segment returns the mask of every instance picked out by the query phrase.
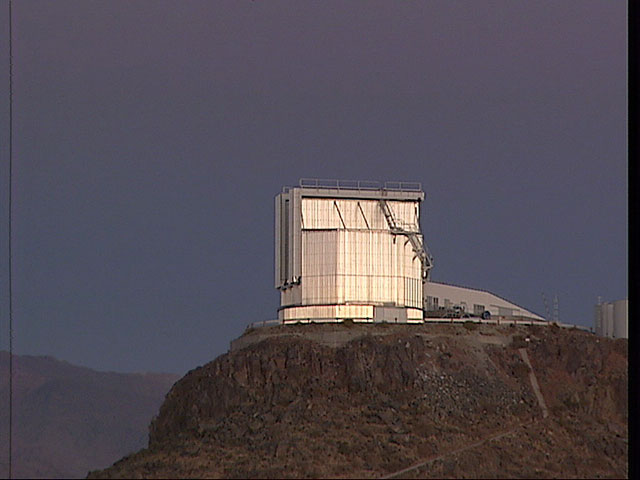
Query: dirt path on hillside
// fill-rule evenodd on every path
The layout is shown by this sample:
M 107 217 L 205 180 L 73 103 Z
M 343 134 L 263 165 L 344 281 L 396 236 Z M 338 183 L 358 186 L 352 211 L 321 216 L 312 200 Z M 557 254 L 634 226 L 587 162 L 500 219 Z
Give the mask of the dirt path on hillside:
M 419 463 L 398 471 L 379 478 L 384 479 L 389 479 L 398 477 L 405 474 L 422 468 L 435 461 L 443 459 L 448 456 L 457 454 L 480 446 L 484 444 L 511 434 L 516 432 L 519 429 L 533 424 L 537 420 L 533 420 L 520 424 L 505 431 L 490 436 L 464 446 L 438 455 L 433 456 Z
M 530 369 L 529 375 L 529 379 L 540 407 L 543 413 L 543 418 L 548 418 L 548 410 L 543 396 L 540 390 L 535 373 L 529 359 L 527 352 L 525 348 L 520 348 L 518 350 L 523 360 L 527 365 Z
M 504 437 L 513 433 L 517 430 L 526 426 L 533 424 L 536 420 L 531 421 L 520 424 L 508 430 L 498 433 L 464 446 L 442 454 L 431 457 L 419 463 L 406 468 L 381 477 L 383 479 L 387 479 L 394 478 L 419 469 L 433 462 L 444 458 L 450 455 L 454 455 L 461 452 L 478 447 L 488 442 Z M 543 419 L 548 417 L 548 410 L 543 396 L 540 390 L 535 373 L 529 359 L 527 352 L 525 348 L 517 349 L 523 360 L 530 369 L 529 374 L 530 383 L 542 412 Z M 498 338 L 494 337 L 487 339 L 481 343 L 490 343 L 499 342 Z

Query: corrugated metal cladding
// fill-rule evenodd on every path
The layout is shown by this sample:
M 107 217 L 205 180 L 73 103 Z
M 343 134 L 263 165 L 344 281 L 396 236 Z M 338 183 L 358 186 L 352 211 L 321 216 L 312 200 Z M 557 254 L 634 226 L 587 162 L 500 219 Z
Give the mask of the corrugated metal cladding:
M 302 304 L 316 304 L 365 302 L 422 308 L 421 264 L 405 237 L 392 235 L 388 232 L 378 231 L 343 231 L 303 230 Z
M 316 319 L 329 319 L 344 318 L 359 319 L 363 320 L 368 319 L 373 319 L 374 313 L 374 307 L 370 305 L 316 305 L 312 306 L 303 306 L 292 309 L 287 309 L 281 310 L 281 320 L 287 321 L 290 320 Z
M 301 223 L 302 229 L 344 229 L 367 230 L 381 230 L 389 232 L 389 226 L 381 208 L 378 200 L 353 199 L 302 198 L 302 214 Z M 407 231 L 419 232 L 419 207 L 417 201 L 402 201 L 386 200 L 387 204 L 393 213 L 397 223 Z
M 298 308 L 281 310 L 281 319 L 302 318 L 350 318 L 366 320 L 374 317 L 373 306 L 412 308 L 407 318 L 416 319 L 422 307 L 422 262 L 415 252 L 407 235 L 392 231 L 390 223 L 405 232 L 415 232 L 420 240 L 419 203 L 424 197 L 423 192 L 362 192 L 357 190 L 321 193 L 303 188 L 288 188 L 276 197 L 275 256 L 275 284 L 281 293 L 281 306 Z M 385 215 L 381 201 L 385 201 L 391 213 L 391 221 Z M 352 309 L 358 304 L 372 307 L 364 311 Z M 336 309 L 343 306 L 348 309 Z
M 276 227 L 276 283 L 281 287 L 287 280 L 290 284 L 281 292 L 281 306 L 358 303 L 369 303 L 422 308 L 421 264 L 406 236 L 392 234 L 378 200 L 311 198 L 302 197 L 298 226 L 292 223 L 296 217 L 289 218 L 293 209 L 291 203 L 281 198 L 277 206 L 281 211 L 275 218 L 281 224 Z M 419 210 L 417 201 L 401 201 L 387 200 L 397 224 L 410 231 L 419 232 Z M 293 274 L 292 259 L 297 253 L 293 248 L 300 234 L 300 282 Z
M 409 308 L 387 307 L 381 307 L 369 305 L 315 305 L 311 306 L 300 306 L 293 308 L 286 308 L 279 311 L 279 319 L 285 322 L 295 322 L 307 320 L 328 320 L 345 319 L 347 318 L 362 322 L 383 321 L 393 323 L 394 319 L 397 321 L 398 317 L 402 317 L 401 321 L 411 323 L 421 323 L 423 319 L 423 312 L 421 309 Z

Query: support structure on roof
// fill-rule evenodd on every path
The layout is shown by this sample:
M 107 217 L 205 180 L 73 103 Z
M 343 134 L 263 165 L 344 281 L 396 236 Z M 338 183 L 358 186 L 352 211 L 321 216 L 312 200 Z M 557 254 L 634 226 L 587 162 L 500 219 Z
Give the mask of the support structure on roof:
M 416 232 L 404 229 L 395 218 L 386 200 L 380 198 L 379 203 L 392 233 L 407 236 L 415 253 L 416 257 L 420 259 L 422 266 L 422 277 L 424 281 L 430 281 L 430 272 L 433 266 L 433 258 L 428 251 L 421 238 Z

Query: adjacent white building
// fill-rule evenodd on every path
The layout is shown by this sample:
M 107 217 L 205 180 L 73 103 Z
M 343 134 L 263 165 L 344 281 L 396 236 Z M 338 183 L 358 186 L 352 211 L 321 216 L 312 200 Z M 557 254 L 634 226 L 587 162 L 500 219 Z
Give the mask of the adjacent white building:
M 515 319 L 544 321 L 544 318 L 524 308 L 487 291 L 434 282 L 424 282 L 424 293 L 425 303 L 424 310 L 426 319 L 435 314 L 443 307 L 447 310 L 454 307 L 458 307 L 463 311 L 476 316 L 488 315 L 493 318 L 497 317 L 509 319 Z
M 611 302 L 600 302 L 595 305 L 594 325 L 596 334 L 602 336 L 613 338 L 628 338 L 628 299 L 624 299 Z
M 475 315 L 544 320 L 540 316 L 486 291 L 460 287 L 429 281 L 433 260 L 426 246 L 420 227 L 421 203 L 425 197 L 420 184 L 405 182 L 370 182 L 302 179 L 297 187 L 286 187 L 275 197 L 275 285 L 281 296 L 278 318 L 285 323 L 305 321 L 341 321 L 348 319 L 360 321 L 417 322 L 455 310 Z

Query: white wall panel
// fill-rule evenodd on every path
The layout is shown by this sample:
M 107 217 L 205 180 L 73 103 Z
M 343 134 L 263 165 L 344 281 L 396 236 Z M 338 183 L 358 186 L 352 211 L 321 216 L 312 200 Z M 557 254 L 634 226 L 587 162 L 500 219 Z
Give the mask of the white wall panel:
M 373 319 L 373 306 L 369 305 L 321 305 L 319 306 L 303 306 L 286 309 L 280 312 L 279 317 L 285 321 L 315 319 Z
M 612 333 L 614 338 L 628 338 L 628 299 L 620 300 L 613 302 L 613 331 Z
M 290 229 L 292 241 L 291 244 L 291 274 L 292 278 L 299 278 L 302 273 L 301 231 L 301 225 L 302 197 L 299 189 L 293 189 L 290 194 L 292 202 L 290 209 Z
M 275 264 L 274 274 L 275 278 L 274 281 L 276 289 L 282 285 L 282 276 L 281 272 L 282 268 L 281 235 L 281 195 L 277 195 L 275 198 L 275 230 L 274 234 Z
M 410 245 L 403 236 L 395 236 L 387 232 L 333 230 L 303 231 L 303 257 L 302 304 L 371 302 L 422 308 L 420 259 L 415 258 Z
M 306 198 L 302 198 L 302 221 L 304 229 L 358 229 L 389 230 L 389 225 L 383 213 L 378 200 L 352 199 Z M 399 225 L 410 231 L 419 232 L 418 202 L 388 200 L 387 203 Z
M 342 228 L 339 215 L 334 205 L 334 199 L 314 198 L 302 198 L 302 218 L 305 229 L 335 229 Z
M 297 305 L 368 304 L 404 306 L 422 308 L 421 267 L 420 259 L 416 257 L 406 236 L 391 233 L 389 225 L 378 200 L 372 199 L 358 199 L 303 197 L 296 188 L 284 195 L 275 219 L 283 226 L 277 232 L 278 253 L 288 258 L 278 263 L 276 275 L 282 280 L 285 269 L 289 271 L 287 281 L 292 282 L 300 274 L 301 284 L 287 287 L 281 294 L 281 306 Z M 408 230 L 419 232 L 418 201 L 387 200 L 387 204 L 392 211 L 398 225 Z M 284 198 L 288 199 L 288 215 L 285 215 Z
M 303 252 L 302 277 L 302 304 L 318 304 L 337 303 L 336 281 L 337 231 L 317 230 L 319 231 L 302 231 L 302 248 Z

